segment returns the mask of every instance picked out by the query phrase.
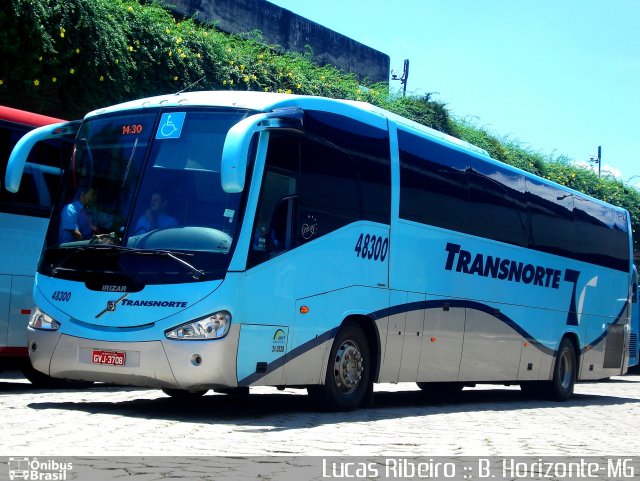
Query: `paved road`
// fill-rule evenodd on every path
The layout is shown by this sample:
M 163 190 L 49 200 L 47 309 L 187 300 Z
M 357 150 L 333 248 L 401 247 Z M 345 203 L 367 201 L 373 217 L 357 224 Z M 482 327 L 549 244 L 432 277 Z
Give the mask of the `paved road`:
M 640 376 L 617 377 L 609 381 L 577 385 L 575 399 L 564 404 L 526 399 L 517 387 L 487 386 L 464 390 L 459 400 L 445 403 L 430 401 L 412 384 L 376 385 L 375 406 L 349 413 L 325 413 L 313 411 L 302 391 L 255 388 L 247 400 L 210 392 L 200 401 L 184 405 L 167 397 L 161 391 L 118 387 L 95 387 L 83 390 L 37 390 L 16 374 L 0 373 L 0 410 L 2 426 L 0 433 L 0 456 L 119 456 L 154 455 L 193 456 L 271 456 L 275 455 L 312 456 L 583 456 L 595 455 L 636 456 L 640 453 Z

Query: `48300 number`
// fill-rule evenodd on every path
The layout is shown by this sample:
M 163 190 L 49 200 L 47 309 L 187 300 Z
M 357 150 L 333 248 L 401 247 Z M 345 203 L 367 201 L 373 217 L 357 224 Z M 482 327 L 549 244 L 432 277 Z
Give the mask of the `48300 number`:
M 70 300 L 71 296 L 71 292 L 67 291 L 56 291 L 52 294 L 51 298 L 52 300 L 62 302 L 67 302 Z
M 363 259 L 381 261 L 381 262 L 385 260 L 388 254 L 389 246 L 389 239 L 385 237 L 361 233 L 356 243 L 355 248 L 356 256 Z

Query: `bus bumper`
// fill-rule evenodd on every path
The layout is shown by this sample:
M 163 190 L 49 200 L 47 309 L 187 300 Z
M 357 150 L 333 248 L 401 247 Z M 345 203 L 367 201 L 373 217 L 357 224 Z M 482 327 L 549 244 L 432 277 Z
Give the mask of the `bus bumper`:
M 29 353 L 32 365 L 39 371 L 56 378 L 123 384 L 144 387 L 182 389 L 191 391 L 221 387 L 237 387 L 236 358 L 238 330 L 232 328 L 225 338 L 208 341 L 173 341 L 169 340 L 138 342 L 123 342 L 103 341 L 81 338 L 55 332 L 29 329 Z M 94 362 L 95 351 L 124 354 L 124 365 L 99 364 Z

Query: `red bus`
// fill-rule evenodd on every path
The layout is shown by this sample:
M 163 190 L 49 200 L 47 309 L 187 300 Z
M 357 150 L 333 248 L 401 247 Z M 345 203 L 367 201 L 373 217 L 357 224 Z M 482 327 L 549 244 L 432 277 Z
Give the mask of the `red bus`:
M 32 295 L 34 275 L 63 166 L 70 157 L 72 144 L 63 140 L 49 140 L 38 143 L 28 159 L 18 192 L 13 194 L 0 186 L 0 370 L 20 368 L 30 380 L 40 373 L 31 370 L 28 359 L 26 327 L 33 308 Z M 28 132 L 38 127 L 65 122 L 64 120 L 0 105 L 0 164 L 4 175 L 10 154 L 15 144 Z

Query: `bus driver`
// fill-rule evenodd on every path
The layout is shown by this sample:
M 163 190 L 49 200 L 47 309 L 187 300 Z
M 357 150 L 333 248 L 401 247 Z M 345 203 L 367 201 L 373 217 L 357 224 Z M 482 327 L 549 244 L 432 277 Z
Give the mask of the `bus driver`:
M 80 187 L 77 192 L 75 200 L 64 207 L 61 213 L 61 218 L 59 234 L 59 243 L 77 241 L 90 238 L 97 230 L 96 226 L 92 224 L 88 210 L 96 202 L 96 191 L 91 187 Z

